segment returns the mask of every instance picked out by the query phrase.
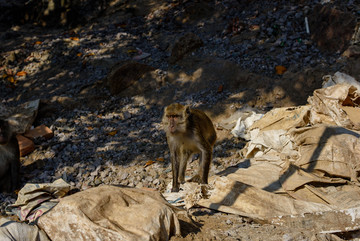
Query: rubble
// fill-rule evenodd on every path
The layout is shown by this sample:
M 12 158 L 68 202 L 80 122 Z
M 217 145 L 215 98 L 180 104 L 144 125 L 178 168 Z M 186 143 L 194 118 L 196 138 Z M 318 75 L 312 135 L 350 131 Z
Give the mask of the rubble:
M 277 180 L 286 166 L 287 157 L 296 158 L 297 153 L 293 149 L 296 145 L 287 139 L 288 132 L 270 125 L 268 132 L 258 135 L 260 128 L 251 130 L 243 136 L 235 137 L 230 132 L 236 125 L 237 118 L 230 119 L 231 115 L 250 107 L 258 113 L 287 115 L 276 124 L 285 129 L 292 117 L 298 122 L 294 123 L 302 132 L 310 112 L 312 121 L 320 120 L 319 116 L 341 114 L 339 119 L 328 118 L 325 123 L 342 125 L 334 132 L 357 129 L 357 95 L 354 88 L 343 88 L 342 93 L 351 93 L 338 103 L 330 98 L 325 101 L 332 104 L 324 113 L 306 106 L 308 97 L 313 96 L 311 101 L 315 103 L 322 97 L 332 93 L 331 88 L 324 92 L 322 75 L 330 76 L 332 85 L 337 81 L 334 74 L 338 71 L 359 80 L 359 63 L 356 50 L 358 30 L 358 23 L 351 29 L 353 19 L 358 20 L 359 8 L 355 1 L 303 1 L 296 3 L 289 1 L 189 1 L 102 1 L 96 4 L 99 8 L 88 11 L 94 1 L 82 1 L 84 8 L 74 8 L 87 23 L 77 26 L 55 21 L 59 28 L 49 27 L 57 16 L 49 16 L 46 28 L 40 27 L 46 19 L 41 18 L 33 24 L 13 23 L 14 3 L 0 2 L 7 6 L 0 20 L 8 22 L 0 25 L 0 99 L 0 115 L 10 116 L 13 112 L 5 113 L 2 108 L 19 110 L 22 104 L 35 100 L 36 111 L 20 118 L 13 118 L 14 122 L 27 124 L 16 128 L 19 133 L 44 124 L 53 132 L 53 138 L 35 138 L 36 149 L 22 158 L 21 183 L 51 183 L 60 178 L 69 183 L 73 191 L 84 191 L 100 185 L 121 185 L 165 191 L 171 180 L 171 168 L 165 135 L 161 128 L 163 106 L 175 101 L 205 110 L 215 123 L 218 136 L 210 176 L 235 174 L 240 170 L 254 171 L 254 176 L 241 171 L 240 182 L 249 181 L 238 188 L 269 187 L 264 191 L 290 195 L 295 198 L 305 193 L 317 200 L 324 198 L 329 202 L 337 200 L 328 189 L 314 189 L 309 182 L 299 187 Z M 314 239 L 328 236 L 306 230 L 272 224 L 259 224 L 253 220 L 265 220 L 258 215 L 250 216 L 242 210 L 242 216 L 196 207 L 188 210 L 202 226 L 198 226 L 185 218 L 181 219 L 181 238 L 189 240 L 193 239 L 250 240 Z M 343 20 L 337 24 L 350 23 L 342 29 L 335 29 L 333 38 L 321 39 L 322 35 L 314 36 L 316 26 L 323 26 L 322 30 L 327 31 L 332 25 L 321 23 L 312 14 L 317 4 L 341 15 Z M 294 176 L 306 181 L 315 180 L 346 187 L 344 181 L 351 182 L 354 175 L 349 164 L 343 164 L 345 177 L 327 178 L 305 174 L 292 166 L 288 171 L 296 171 Z M 192 33 L 197 43 L 194 48 L 186 48 L 175 62 L 170 61 L 174 44 L 187 33 Z M 135 63 L 136 68 L 123 70 L 113 76 L 116 83 L 122 83 L 119 90 L 113 91 L 105 87 L 115 65 L 130 62 Z M 0 214 L 5 215 L 5 207 L 15 202 L 16 194 L 0 194 Z M 250 160 L 264 154 L 271 155 L 264 164 L 255 166 Z M 205 190 L 195 188 L 190 203 L 205 194 Z M 190 161 L 186 176 L 191 176 L 199 161 Z M 346 188 L 335 189 L 348 200 L 346 193 L 357 195 Z M 280 158 L 286 164 L 278 166 L 270 165 Z M 332 217 L 334 211 L 325 209 L 327 217 Z M 247 142 L 242 137 L 253 141 L 241 152 Z M 309 19 L 309 35 L 304 20 Z M 309 133 L 324 130 L 308 128 Z M 333 44 L 332 39 L 340 40 L 339 45 Z M 348 201 L 345 210 L 353 208 Z M 332 237 L 340 238 L 341 234 L 334 233 Z M 354 135 L 344 141 L 353 141 Z M 312 149 L 315 143 L 309 143 Z

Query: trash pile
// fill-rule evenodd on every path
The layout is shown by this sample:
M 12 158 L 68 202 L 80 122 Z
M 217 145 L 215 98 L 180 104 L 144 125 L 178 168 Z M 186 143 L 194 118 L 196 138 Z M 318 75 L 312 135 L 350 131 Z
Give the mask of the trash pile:
M 211 183 L 213 187 L 208 193 L 210 197 L 200 199 L 197 204 L 206 207 L 229 213 L 250 217 L 261 222 L 283 225 L 294 225 L 322 233 L 345 232 L 360 229 L 360 189 L 359 185 L 360 155 L 360 108 L 360 94 L 359 83 L 349 76 L 338 72 L 333 77 L 325 75 L 324 88 L 315 90 L 313 96 L 309 97 L 307 105 L 294 107 L 278 108 L 270 111 L 248 128 L 242 136 L 249 136 L 249 141 L 241 151 L 243 158 L 239 164 L 229 168 L 212 178 Z M 239 133 L 236 129 L 233 133 Z M 239 128 L 239 123 L 235 128 Z
M 21 220 L 30 224 L 15 222 L 4 218 L 0 220 L 0 239 L 29 236 L 29 240 L 167 240 L 174 235 L 180 235 L 180 224 L 176 214 L 183 210 L 174 206 L 183 206 L 188 209 L 196 205 L 219 211 L 248 217 L 258 222 L 301 228 L 319 233 L 336 233 L 360 230 L 360 140 L 360 94 L 359 83 L 348 75 L 338 72 L 333 76 L 324 76 L 324 88 L 315 90 L 312 96 L 308 98 L 308 104 L 303 106 L 278 108 L 261 115 L 253 111 L 241 116 L 237 121 L 232 134 L 249 140 L 246 145 L 240 152 L 243 158 L 235 165 L 210 178 L 209 185 L 200 185 L 193 183 L 185 183 L 179 193 L 160 193 L 152 190 L 104 185 L 66 196 L 70 190 L 70 185 L 61 179 L 49 184 L 27 184 L 19 193 L 17 202 L 8 208 Z
M 172 236 L 180 234 L 180 225 L 175 213 L 179 210 L 168 203 L 159 192 L 134 188 L 110 186 L 106 185 L 92 188 L 64 197 L 70 189 L 69 185 L 60 178 L 52 184 L 28 184 L 20 190 L 17 202 L 11 208 L 18 216 L 22 222 L 28 222 L 28 224 L 12 221 L 6 218 L 0 219 L 0 240 L 38 240 L 42 241 L 51 240 L 167 240 Z

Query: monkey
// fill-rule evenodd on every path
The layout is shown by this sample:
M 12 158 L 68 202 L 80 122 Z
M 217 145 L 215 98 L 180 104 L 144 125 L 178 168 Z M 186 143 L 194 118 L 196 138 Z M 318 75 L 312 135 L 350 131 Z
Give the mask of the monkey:
M 20 175 L 19 176 L 20 164 L 20 154 L 18 142 L 15 133 L 11 129 L 9 123 L 5 119 L 0 119 L 0 193 L 5 192 L 9 193 L 13 191 L 19 187 Z
M 213 149 L 217 136 L 212 122 L 208 116 L 203 112 L 199 110 L 190 108 L 190 106 L 185 106 L 178 103 L 174 103 L 166 107 L 165 106 L 162 122 L 165 131 L 170 152 L 170 156 L 172 167 L 172 178 L 173 180 L 171 192 L 178 192 L 180 184 L 185 183 L 185 174 L 187 162 L 192 158 L 193 154 L 200 153 L 200 160 L 198 173 L 188 181 L 193 182 L 197 182 L 200 184 L 207 184 L 210 165 L 212 158 Z

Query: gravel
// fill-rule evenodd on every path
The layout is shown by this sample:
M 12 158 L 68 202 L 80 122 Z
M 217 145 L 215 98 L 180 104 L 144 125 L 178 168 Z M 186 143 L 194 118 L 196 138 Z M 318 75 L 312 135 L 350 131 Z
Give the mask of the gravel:
M 28 75 L 18 78 L 18 87 L 14 89 L 5 87 L 8 83 L 4 77 L 0 83 L 0 97 L 4 105 L 13 106 L 29 100 L 40 98 L 49 102 L 55 97 L 68 97 L 74 99 L 75 108 L 71 108 L 66 104 L 56 106 L 38 119 L 36 123 L 48 125 L 54 133 L 52 140 L 40 140 L 34 153 L 26 157 L 21 161 L 41 163 L 40 167 L 22 166 L 22 184 L 52 182 L 61 177 L 75 188 L 81 190 L 101 184 L 111 184 L 153 188 L 164 191 L 171 177 L 171 168 L 165 135 L 161 128 L 162 106 L 149 104 L 146 99 L 139 96 L 129 97 L 111 96 L 106 88 L 98 88 L 96 94 L 108 97 L 95 100 L 96 108 L 88 103 L 82 103 L 79 93 L 88 86 L 102 81 L 107 75 L 111 66 L 118 61 L 131 60 L 138 50 L 151 55 L 141 60 L 166 74 L 170 70 L 178 67 L 170 65 L 167 60 L 170 55 L 171 43 L 185 32 L 194 32 L 204 41 L 204 46 L 194 51 L 192 55 L 202 58 L 210 56 L 228 60 L 251 72 L 274 78 L 279 78 L 274 72 L 274 65 L 284 65 L 296 69 L 302 69 L 319 65 L 330 66 L 337 62 L 341 64 L 341 53 L 325 53 L 320 51 L 306 32 L 304 17 L 313 6 L 322 1 L 302 1 L 298 4 L 291 1 L 210 1 L 216 15 L 194 22 L 181 24 L 175 19 L 185 13 L 183 7 L 169 1 L 168 11 L 157 10 L 144 18 L 136 16 L 126 19 L 125 24 L 120 24 L 110 16 L 97 19 L 89 24 L 72 30 L 62 29 L 42 29 L 32 25 L 14 26 L 4 34 L 0 36 L 7 44 L 0 48 L 2 72 L 10 69 L 14 72 L 25 71 Z M 241 149 L 244 143 L 231 139 L 216 146 L 210 175 L 222 171 L 228 166 L 237 164 L 236 151 Z M 196 107 L 205 104 L 211 106 L 229 97 L 232 93 L 229 89 L 219 94 L 215 88 L 209 87 L 201 91 L 188 94 L 179 90 L 176 94 L 180 103 L 191 104 Z M 0 194 L 0 210 L 3 215 L 5 206 L 15 201 L 15 194 Z M 8 42 L 7 37 L 11 33 L 17 33 L 13 43 Z M 350 1 L 346 4 L 359 16 L 360 14 Z M 229 231 L 227 236 L 235 236 L 234 231 Z M 189 166 L 193 167 L 198 164 L 194 160 Z M 165 85 L 163 89 L 175 87 L 172 85 Z M 230 151 L 229 158 L 225 158 L 225 152 Z M 226 220 L 227 225 L 232 225 L 232 220 Z M 250 31 L 258 26 L 260 30 Z M 147 165 L 150 160 L 153 164 Z

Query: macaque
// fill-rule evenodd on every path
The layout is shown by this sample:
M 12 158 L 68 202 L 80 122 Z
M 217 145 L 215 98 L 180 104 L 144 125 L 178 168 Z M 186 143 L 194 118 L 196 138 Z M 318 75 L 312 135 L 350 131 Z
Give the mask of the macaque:
M 0 192 L 7 192 L 9 193 L 19 187 L 19 179 L 20 157 L 19 146 L 15 134 L 11 130 L 9 124 L 6 120 L 0 119 Z
M 188 181 L 197 182 L 200 184 L 207 184 L 210 165 L 212 158 L 213 147 L 216 140 L 216 133 L 212 122 L 208 116 L 204 112 L 176 103 L 175 103 L 165 107 L 162 121 L 167 137 L 167 141 L 170 151 L 170 155 L 172 166 L 173 182 L 171 192 L 178 192 L 180 184 L 185 182 L 185 174 L 187 162 L 191 159 L 193 154 L 200 153 L 200 158 L 199 169 L 197 174 Z

